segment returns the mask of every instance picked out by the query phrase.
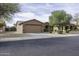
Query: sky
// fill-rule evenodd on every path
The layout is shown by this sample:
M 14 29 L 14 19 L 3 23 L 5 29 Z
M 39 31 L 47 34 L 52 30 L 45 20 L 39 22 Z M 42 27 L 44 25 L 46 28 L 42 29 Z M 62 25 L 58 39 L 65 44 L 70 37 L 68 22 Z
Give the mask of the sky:
M 48 22 L 49 20 L 49 16 L 52 14 L 50 13 L 56 10 L 64 10 L 68 13 L 74 16 L 76 13 L 79 13 L 79 4 L 77 3 L 21 3 L 19 4 L 20 6 L 20 12 L 14 14 L 12 18 L 13 19 L 6 24 L 9 26 L 11 26 L 18 21 L 25 21 L 33 19 L 36 19 L 42 22 Z

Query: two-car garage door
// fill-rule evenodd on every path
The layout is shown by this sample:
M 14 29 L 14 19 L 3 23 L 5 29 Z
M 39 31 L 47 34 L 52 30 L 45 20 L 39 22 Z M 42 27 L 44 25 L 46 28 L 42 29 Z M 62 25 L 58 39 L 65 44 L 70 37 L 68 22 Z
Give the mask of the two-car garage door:
M 40 25 L 28 25 L 24 26 L 23 32 L 26 33 L 38 33 L 42 32 L 42 26 Z

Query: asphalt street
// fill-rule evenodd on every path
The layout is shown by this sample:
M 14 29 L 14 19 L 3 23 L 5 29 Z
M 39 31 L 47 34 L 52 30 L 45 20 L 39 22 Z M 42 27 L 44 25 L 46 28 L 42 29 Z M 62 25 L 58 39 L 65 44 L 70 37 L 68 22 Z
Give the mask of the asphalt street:
M 40 39 L 26 40 L 15 41 L 9 42 L 0 42 L 0 56 L 79 56 L 79 36 L 74 36 L 76 37 L 64 37 L 50 38 L 45 39 L 47 38 Z

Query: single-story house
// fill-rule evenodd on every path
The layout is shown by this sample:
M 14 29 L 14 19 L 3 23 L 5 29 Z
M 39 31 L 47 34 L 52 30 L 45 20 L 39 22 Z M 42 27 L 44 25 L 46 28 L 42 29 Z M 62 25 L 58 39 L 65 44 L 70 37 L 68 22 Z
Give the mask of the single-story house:
M 18 21 L 16 24 L 17 33 L 38 33 L 45 32 L 45 29 L 50 29 L 49 28 L 49 24 L 48 23 L 44 23 L 39 21 L 35 19 L 32 19 L 32 20 L 21 22 L 22 21 Z M 48 31 L 50 30 L 46 30 Z

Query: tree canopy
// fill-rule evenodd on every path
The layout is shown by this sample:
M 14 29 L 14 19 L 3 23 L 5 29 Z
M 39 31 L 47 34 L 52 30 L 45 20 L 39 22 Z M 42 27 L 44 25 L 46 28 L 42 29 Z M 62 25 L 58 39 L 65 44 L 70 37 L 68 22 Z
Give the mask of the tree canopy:
M 20 11 L 19 8 L 19 4 L 15 3 L 0 3 L 0 27 L 4 26 L 5 25 L 5 21 L 11 20 L 13 14 Z
M 49 21 L 51 26 L 56 25 L 64 25 L 69 23 L 72 17 L 69 13 L 68 15 L 64 10 L 57 10 L 53 12 L 52 12 L 50 17 L 49 15 Z
M 6 20 L 10 19 L 13 14 L 19 11 L 19 4 L 15 3 L 0 3 L 0 19 L 3 18 L 7 19 Z

